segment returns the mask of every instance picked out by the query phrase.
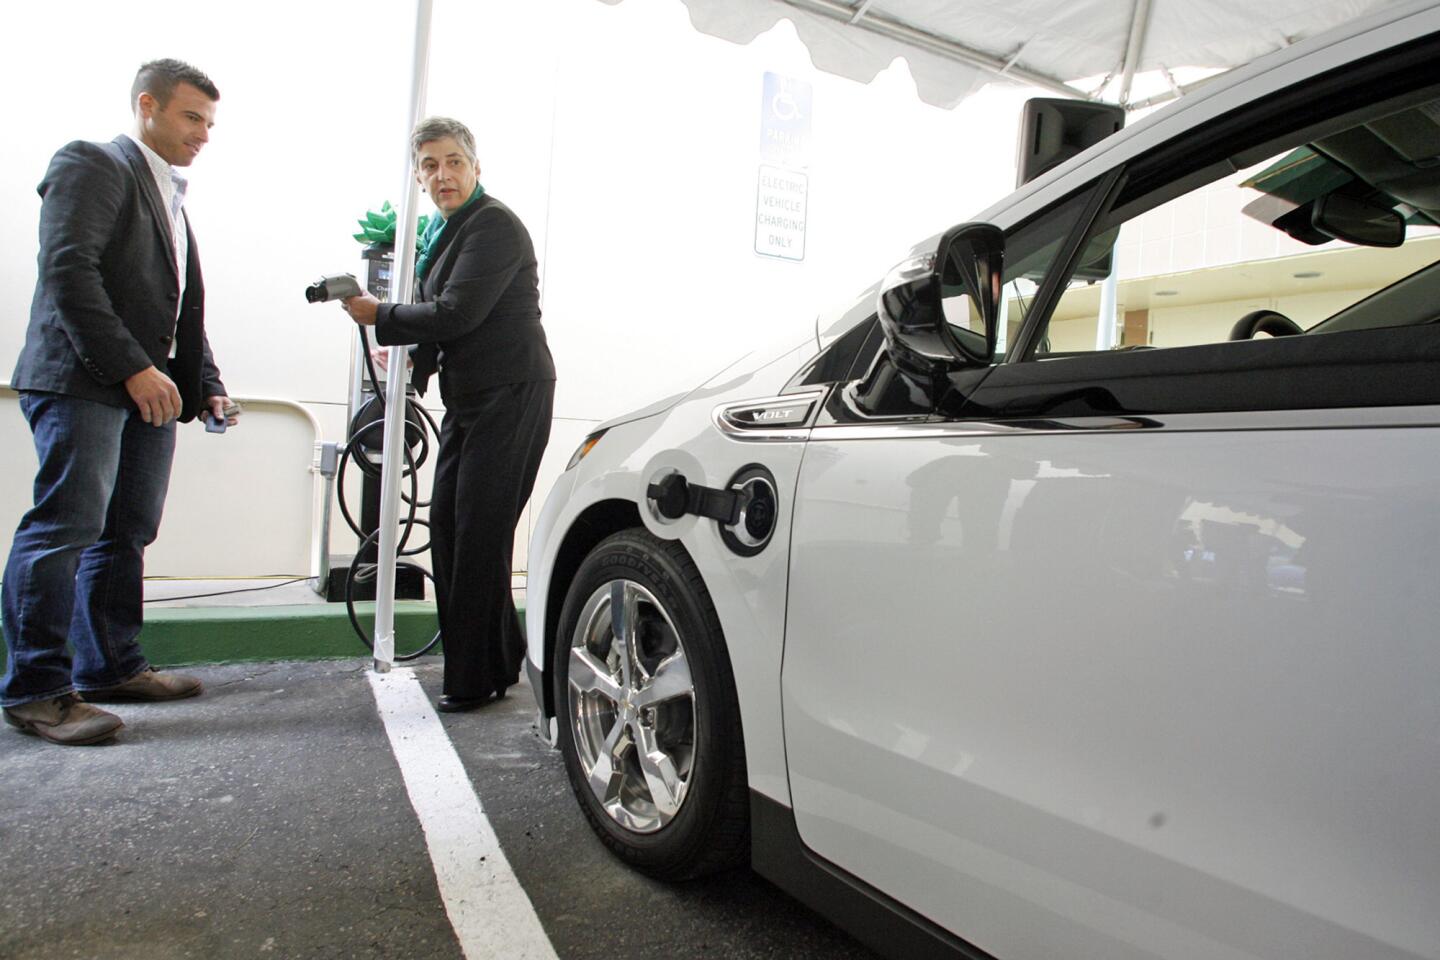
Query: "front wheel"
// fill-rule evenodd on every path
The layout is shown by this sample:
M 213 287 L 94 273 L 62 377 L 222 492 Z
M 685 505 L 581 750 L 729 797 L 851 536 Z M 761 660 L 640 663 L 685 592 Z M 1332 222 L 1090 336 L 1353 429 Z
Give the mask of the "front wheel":
M 686 879 L 740 864 L 748 853 L 748 791 L 740 717 L 728 655 L 713 604 L 693 561 L 678 542 L 660 540 L 641 528 L 615 534 L 598 545 L 581 564 L 563 605 L 552 668 L 559 740 L 571 785 L 590 824 L 607 848 L 635 867 L 661 879 Z

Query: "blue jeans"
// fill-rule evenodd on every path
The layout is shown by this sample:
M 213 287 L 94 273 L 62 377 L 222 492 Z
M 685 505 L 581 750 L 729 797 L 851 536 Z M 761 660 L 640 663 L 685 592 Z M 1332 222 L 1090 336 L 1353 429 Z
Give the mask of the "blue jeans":
M 174 454 L 176 427 L 173 421 L 159 428 L 145 423 L 136 411 L 60 394 L 24 392 L 19 403 L 33 433 L 39 465 L 34 486 L 34 507 L 23 516 L 15 535 L 0 587 L 4 630 L 9 652 L 7 668 L 0 685 L 0 705 L 10 706 L 122 683 L 149 667 L 136 640 L 143 620 L 143 552 L 158 532 Z

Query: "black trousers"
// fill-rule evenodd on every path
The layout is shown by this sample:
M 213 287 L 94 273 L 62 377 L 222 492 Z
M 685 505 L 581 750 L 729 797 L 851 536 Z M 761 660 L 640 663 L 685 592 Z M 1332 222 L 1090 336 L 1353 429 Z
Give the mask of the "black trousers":
M 438 449 L 430 512 L 432 565 L 437 587 L 437 608 L 444 652 L 444 695 L 474 699 L 500 693 L 517 681 L 527 648 L 512 596 L 511 581 L 514 531 L 531 492 L 550 431 L 554 384 L 553 380 L 502 385 L 447 402 Z

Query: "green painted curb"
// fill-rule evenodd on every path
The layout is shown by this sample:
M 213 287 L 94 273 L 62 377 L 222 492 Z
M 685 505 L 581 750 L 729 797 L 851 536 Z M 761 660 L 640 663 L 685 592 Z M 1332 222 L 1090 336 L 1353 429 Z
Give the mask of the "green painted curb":
M 350 623 L 343 604 L 306 604 L 263 607 L 198 607 L 162 608 L 147 612 L 140 639 L 148 659 L 157 666 L 221 662 L 291 659 L 316 659 L 363 656 L 366 652 Z M 397 652 L 401 654 L 422 646 L 438 629 L 434 602 L 396 601 L 394 617 Z M 373 622 L 373 603 L 355 604 L 363 627 L 369 628 Z
M 345 658 L 365 655 L 365 649 L 353 630 L 343 604 L 304 604 L 261 607 L 184 607 L 147 610 L 140 640 L 148 660 L 157 667 L 189 664 L 273 660 Z M 438 629 L 434 602 L 396 601 L 394 618 L 397 653 L 402 655 L 423 645 Z M 362 625 L 368 628 L 373 621 L 373 603 L 355 604 Z M 518 605 L 523 626 L 524 608 Z M 0 650 L 0 665 L 6 659 Z

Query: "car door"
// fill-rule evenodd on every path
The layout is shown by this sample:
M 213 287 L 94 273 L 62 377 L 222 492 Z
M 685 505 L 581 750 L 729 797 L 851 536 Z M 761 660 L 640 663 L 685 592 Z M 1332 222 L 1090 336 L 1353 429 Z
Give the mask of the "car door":
M 1178 140 L 1129 166 L 1109 196 L 1083 190 L 1007 231 L 1007 283 L 1035 293 L 1011 298 L 1011 355 L 991 369 L 956 376 L 963 398 L 917 419 L 865 405 L 863 383 L 835 393 L 805 450 L 795 498 L 782 694 L 791 797 L 798 831 L 807 848 L 845 873 L 997 957 L 1440 957 L 1440 695 L 1440 642 L 1440 298 L 1395 292 L 1434 282 L 1440 239 L 1426 226 L 1356 287 L 1316 297 L 1291 276 L 1378 260 L 1373 249 L 1326 246 L 1322 270 L 1281 242 L 1243 226 L 1230 262 L 1145 275 L 1149 222 L 1174 225 L 1209 205 L 1213 190 L 1241 195 L 1304 144 L 1328 144 L 1324 153 L 1373 188 L 1383 158 L 1344 154 L 1337 143 L 1440 104 L 1430 89 L 1318 127 L 1316 116 L 1243 125 L 1220 164 L 1210 142 Z M 1096 289 L 1060 283 L 1109 257 L 1134 275 L 1118 289 L 1146 302 L 1143 341 L 1094 350 Z M 1304 334 L 1230 342 L 1225 334 L 1257 308 L 1305 315 Z M 1205 281 L 1224 287 L 1170 308 L 1161 292 Z

